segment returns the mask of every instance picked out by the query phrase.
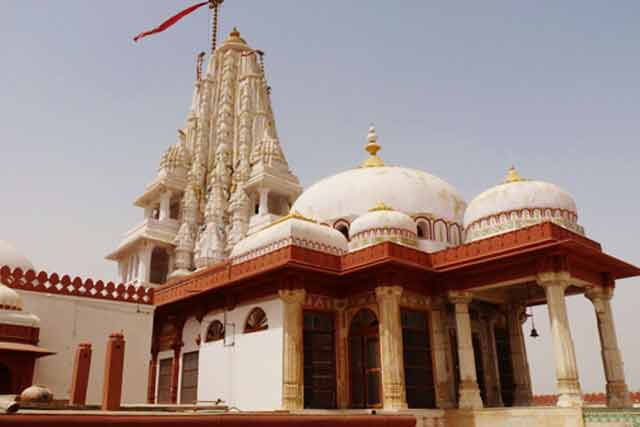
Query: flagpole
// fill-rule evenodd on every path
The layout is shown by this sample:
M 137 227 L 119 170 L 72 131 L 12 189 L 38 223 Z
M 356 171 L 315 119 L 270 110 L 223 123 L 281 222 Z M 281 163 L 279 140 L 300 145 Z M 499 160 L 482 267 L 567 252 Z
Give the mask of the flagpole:
M 211 43 L 211 55 L 215 52 L 217 41 L 218 22 L 219 14 L 219 7 L 225 0 L 209 0 L 209 8 L 213 10 L 212 24 Z

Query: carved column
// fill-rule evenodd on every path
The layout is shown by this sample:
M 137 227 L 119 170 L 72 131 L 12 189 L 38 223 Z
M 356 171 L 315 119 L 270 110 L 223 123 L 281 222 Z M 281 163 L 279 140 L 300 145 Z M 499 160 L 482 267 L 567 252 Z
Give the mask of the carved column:
M 347 354 L 349 328 L 348 328 L 346 308 L 347 300 L 338 300 L 335 302 L 336 316 L 336 340 L 337 362 L 336 371 L 337 405 L 338 409 L 349 409 L 348 361 Z
M 170 403 L 174 404 L 178 403 L 179 377 L 180 369 L 181 345 L 176 345 L 174 348 L 174 354 L 172 362 L 172 374 L 170 388 Z
M 506 307 L 509 336 L 510 355 L 514 377 L 514 406 L 530 406 L 532 399 L 532 393 L 530 373 L 524 338 L 522 331 L 522 321 L 525 317 L 525 307 L 519 304 L 513 304 Z
M 443 319 L 446 314 L 445 302 L 440 297 L 432 302 L 430 313 L 432 354 L 434 370 L 434 377 L 436 397 L 436 407 L 443 409 L 453 408 L 455 405 L 455 397 L 450 394 L 450 386 L 452 382 L 451 373 L 447 367 L 447 353 L 446 330 Z
M 158 354 L 157 350 L 152 350 L 151 357 L 149 364 L 148 382 L 147 393 L 147 403 L 151 404 L 155 403 L 156 393 L 156 378 L 158 366 Z
M 477 380 L 469 311 L 469 305 L 472 299 L 470 292 L 460 292 L 456 291 L 449 294 L 449 299 L 455 306 L 456 329 L 457 335 L 458 353 L 460 376 L 459 399 L 459 408 L 464 409 L 481 409 L 483 405 Z
M 402 409 L 407 408 L 403 360 L 402 331 L 400 313 L 400 297 L 402 293 L 402 286 L 382 286 L 375 289 L 379 310 L 380 349 L 381 355 L 382 376 L 383 392 L 383 404 L 385 409 Z
M 284 360 L 283 371 L 282 408 L 285 410 L 300 410 L 304 408 L 303 342 L 303 316 L 302 305 L 305 299 L 306 293 L 304 289 L 296 289 L 294 290 L 280 290 L 279 295 L 284 304 L 284 317 L 283 328 L 284 332 L 283 343 L 283 358 Z
M 261 215 L 265 215 L 269 213 L 268 204 L 268 197 L 270 190 L 267 188 L 260 188 L 259 191 L 259 209 L 258 214 Z
M 559 396 L 557 406 L 564 407 L 582 407 L 582 400 L 574 347 L 567 314 L 565 299 L 565 290 L 569 285 L 569 273 L 544 273 L 538 275 L 537 281 L 540 286 L 544 287 L 547 301 L 556 368 L 557 391 Z
M 607 386 L 607 406 L 611 408 L 618 408 L 631 407 L 632 403 L 625 379 L 623 361 L 618 345 L 614 322 L 610 302 L 614 291 L 613 287 L 589 287 L 585 293 L 585 295 L 593 304 L 596 316 L 601 346 L 601 352 Z
M 159 220 L 165 220 L 170 218 L 170 213 L 171 195 L 172 197 L 171 191 L 166 191 L 161 194 L 160 200 Z

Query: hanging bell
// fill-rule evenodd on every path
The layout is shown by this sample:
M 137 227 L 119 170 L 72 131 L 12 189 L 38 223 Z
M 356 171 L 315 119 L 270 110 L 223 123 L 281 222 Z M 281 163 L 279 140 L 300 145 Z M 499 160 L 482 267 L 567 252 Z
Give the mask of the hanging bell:
M 530 337 L 535 338 L 539 337 L 539 333 L 538 333 L 536 328 L 534 326 L 531 330 L 530 335 Z

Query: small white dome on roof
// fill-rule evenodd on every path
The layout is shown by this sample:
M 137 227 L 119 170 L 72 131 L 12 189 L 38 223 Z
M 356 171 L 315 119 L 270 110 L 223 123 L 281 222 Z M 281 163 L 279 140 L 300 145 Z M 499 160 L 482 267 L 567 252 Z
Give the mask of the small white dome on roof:
M 379 203 L 367 213 L 356 218 L 351 225 L 349 232 L 350 236 L 350 249 L 357 249 L 384 241 L 392 241 L 401 244 L 416 246 L 417 242 L 417 225 L 411 217 L 404 213 L 397 211 L 383 203 Z
M 23 302 L 17 291 L 14 290 L 3 284 L 0 284 L 0 310 L 6 310 L 21 311 L 23 307 Z
M 30 260 L 18 252 L 16 248 L 6 241 L 0 240 L 0 267 L 4 266 L 8 266 L 12 269 L 19 268 L 24 271 L 33 270 L 34 267 Z
M 285 246 L 292 245 L 336 255 L 342 255 L 348 251 L 348 243 L 344 235 L 336 230 L 325 225 L 321 225 L 299 214 L 293 212 L 261 230 L 247 237 L 234 246 L 230 256 L 234 265 L 274 251 Z
M 292 209 L 318 221 L 331 224 L 340 219 L 352 220 L 368 212 L 371 207 L 381 202 L 393 207 L 397 211 L 410 215 L 424 214 L 449 222 L 462 223 L 463 215 L 466 204 L 455 188 L 441 179 L 426 172 L 402 167 L 386 166 L 377 154 L 380 149 L 374 129 L 370 128 L 368 138 L 369 142 L 365 148 L 371 156 L 359 167 L 325 178 L 306 189 L 294 204 Z
M 489 189 L 479 195 L 470 202 L 464 216 L 464 225 L 467 242 L 476 240 L 545 221 L 550 221 L 583 235 L 584 231 L 577 223 L 577 209 L 575 201 L 569 193 L 554 184 L 540 181 L 522 179 L 514 168 L 510 168 L 503 183 Z

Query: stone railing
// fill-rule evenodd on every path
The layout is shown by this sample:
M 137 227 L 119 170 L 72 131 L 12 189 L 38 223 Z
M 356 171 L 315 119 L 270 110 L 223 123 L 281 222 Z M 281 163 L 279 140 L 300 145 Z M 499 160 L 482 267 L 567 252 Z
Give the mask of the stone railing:
M 0 282 L 12 289 L 60 295 L 82 297 L 121 302 L 149 305 L 153 305 L 154 294 L 153 289 L 140 286 L 117 284 L 110 282 L 105 283 L 100 280 L 95 282 L 91 279 L 83 279 L 79 277 L 72 278 L 68 275 L 61 276 L 56 273 L 49 274 L 45 272 L 36 273 L 32 269 L 24 272 L 19 268 L 13 269 L 4 265 L 0 270 Z

